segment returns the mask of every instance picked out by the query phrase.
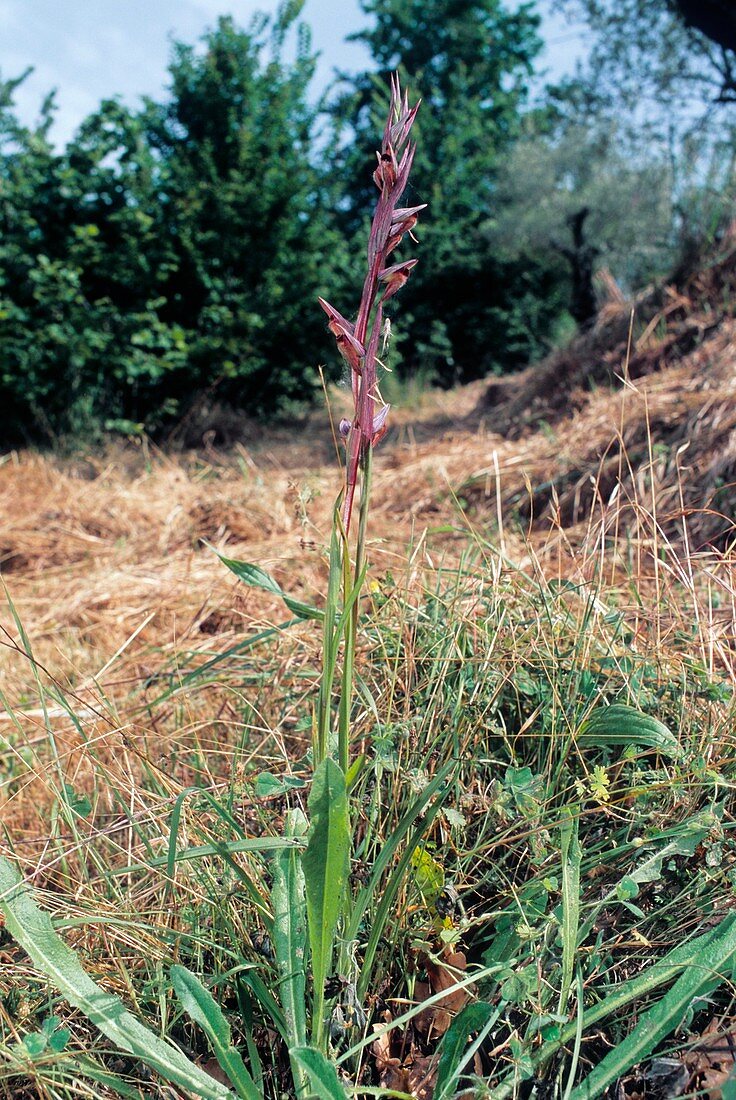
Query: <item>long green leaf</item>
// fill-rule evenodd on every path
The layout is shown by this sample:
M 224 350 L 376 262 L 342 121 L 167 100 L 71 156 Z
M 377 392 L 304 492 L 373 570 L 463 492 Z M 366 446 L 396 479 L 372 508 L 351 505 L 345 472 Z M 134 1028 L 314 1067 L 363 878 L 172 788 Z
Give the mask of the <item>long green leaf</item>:
M 210 993 L 195 975 L 181 965 L 173 965 L 170 972 L 173 987 L 184 1010 L 206 1033 L 219 1064 L 235 1087 L 238 1094 L 244 1100 L 263 1100 L 239 1053 L 232 1045 L 230 1026 L 221 1009 Z
M 643 713 L 636 708 L 625 704 L 612 704 L 593 711 L 583 724 L 576 739 L 579 745 L 642 745 L 656 750 L 664 755 L 675 757 L 681 755 L 681 747 L 675 735 L 659 720 Z
M 440 811 L 448 791 L 442 785 L 450 771 L 457 766 L 455 761 L 449 761 L 438 773 L 407 812 L 395 830 L 386 840 L 373 865 L 373 870 L 368 884 L 361 889 L 355 901 L 346 938 L 350 941 L 356 938 L 367 908 L 380 886 L 380 900 L 370 922 L 370 934 L 366 945 L 357 987 L 358 997 L 364 997 L 372 981 L 374 961 L 397 895 L 405 878 L 414 851 L 421 838 L 428 833 L 436 816 Z M 383 876 L 401 843 L 408 834 L 409 839 L 404 851 L 392 871 L 387 882 L 383 882 Z M 437 795 L 433 805 L 431 799 Z
M 467 1005 L 453 1020 L 441 1043 L 434 1094 L 435 1100 L 442 1100 L 453 1093 L 457 1080 L 469 1057 L 469 1040 L 472 1034 L 485 1028 L 487 1024 L 498 1016 L 498 1009 L 489 1003 L 478 1001 Z
M 262 1009 L 271 1020 L 276 1030 L 288 1045 L 289 1039 L 288 1030 L 285 1018 L 281 1009 L 268 986 L 255 969 L 243 970 L 239 976 L 239 981 L 248 989 Z
M 281 837 L 266 837 L 249 838 L 232 841 L 215 842 L 203 845 L 189 847 L 176 853 L 173 863 L 215 856 L 225 857 L 236 853 L 270 851 L 295 847 L 297 842 Z M 164 866 L 169 867 L 172 862 L 170 853 L 163 856 L 133 864 L 115 870 L 111 873 L 118 876 L 137 871 Z
M 290 611 L 301 619 L 314 619 L 322 622 L 325 612 L 301 601 L 288 596 L 271 576 L 257 565 L 229 558 L 221 554 L 210 546 L 223 564 L 240 580 L 248 586 L 261 589 L 279 596 Z
M 716 928 L 694 939 L 679 945 L 663 958 L 656 961 L 636 977 L 619 985 L 614 991 L 584 1012 L 583 1029 L 587 1030 L 600 1021 L 647 997 L 656 989 L 678 977 L 680 972 L 690 967 L 694 959 L 703 958 L 717 941 L 736 925 L 736 915 L 728 917 Z M 579 1021 L 575 1020 L 563 1026 L 555 1038 L 547 1040 L 534 1056 L 533 1061 L 535 1068 L 543 1066 L 567 1043 L 574 1040 L 580 1026 Z M 514 1092 L 518 1083 L 517 1072 L 513 1071 L 489 1093 L 491 1100 L 503 1100 Z
M 570 1100 L 593 1100 L 634 1065 L 650 1055 L 659 1043 L 678 1027 L 687 1008 L 694 998 L 707 995 L 730 977 L 736 957 L 736 918 L 727 918 L 718 929 L 718 935 L 693 955 L 687 969 L 664 996 L 640 1017 L 634 1030 L 608 1054 L 570 1095 Z
M 216 654 L 195 668 L 183 674 L 178 672 L 168 674 L 171 680 L 176 679 L 164 692 L 149 703 L 148 707 L 155 707 L 181 692 L 191 688 L 191 685 L 200 679 L 217 666 L 232 657 L 239 656 L 262 643 L 284 632 L 301 621 L 298 617 L 265 629 L 240 641 L 222 652 Z
M 314 991 L 313 1020 L 312 1028 L 315 1045 L 320 1046 L 323 1030 L 324 985 L 331 966 L 336 926 L 342 908 L 348 872 L 350 841 L 349 821 L 345 777 L 339 766 L 329 756 L 316 768 L 308 804 L 311 823 L 307 846 L 302 858 L 305 881 Z
M 340 1082 L 334 1064 L 328 1061 L 320 1050 L 310 1046 L 306 1046 L 292 1050 L 292 1056 L 303 1068 L 307 1073 L 312 1091 L 321 1100 L 346 1100 L 347 1094 Z
M 289 1048 L 306 1046 L 306 974 L 307 922 L 304 875 L 298 852 L 293 849 L 281 852 L 272 860 L 273 881 L 271 895 L 273 914 L 273 946 L 279 973 L 279 992 L 289 1036 Z M 307 830 L 307 822 L 301 810 L 292 810 L 286 816 L 285 831 L 287 836 L 303 836 Z
M 54 931 L 50 917 L 35 904 L 28 887 L 14 866 L 0 855 L 0 909 L 4 914 L 8 931 L 27 952 L 37 969 L 46 975 L 68 1001 L 86 1015 L 97 1028 L 119 1047 L 147 1064 L 167 1080 L 207 1100 L 224 1100 L 233 1094 L 189 1060 L 179 1049 L 167 1043 L 128 1012 L 117 996 L 107 993 L 88 976 L 75 954 Z
M 573 980 L 575 956 L 577 948 L 580 908 L 580 870 L 582 854 L 578 838 L 579 824 L 578 812 L 572 808 L 563 819 L 560 826 L 562 874 L 562 924 L 561 928 L 562 948 L 562 974 L 558 1010 L 559 1015 L 565 1013 Z

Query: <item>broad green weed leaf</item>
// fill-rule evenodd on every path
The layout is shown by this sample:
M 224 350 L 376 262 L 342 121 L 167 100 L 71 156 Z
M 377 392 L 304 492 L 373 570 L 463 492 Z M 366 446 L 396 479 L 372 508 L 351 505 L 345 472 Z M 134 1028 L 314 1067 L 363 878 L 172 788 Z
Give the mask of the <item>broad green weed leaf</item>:
M 71 1005 L 79 1009 L 105 1035 L 119 1047 L 150 1066 L 166 1080 L 206 1100 L 222 1100 L 233 1095 L 226 1087 L 212 1078 L 192 1062 L 177 1048 L 167 1043 L 128 1012 L 118 997 L 106 992 L 92 980 L 82 967 L 77 956 L 62 940 L 53 928 L 50 917 L 34 903 L 29 888 L 13 865 L 0 855 L 0 910 L 5 916 L 7 929 L 28 954 L 37 969 L 45 974 Z
M 23 1045 L 30 1056 L 35 1059 L 43 1055 L 47 1048 L 48 1042 L 48 1037 L 41 1032 L 35 1032 L 24 1035 L 23 1039 Z
M 296 1048 L 292 1051 L 292 1056 L 307 1074 L 312 1092 L 321 1100 L 347 1100 L 347 1093 L 340 1083 L 334 1064 L 328 1061 L 321 1051 L 311 1046 Z
M 214 547 L 210 547 L 226 567 L 246 585 L 266 591 L 279 596 L 290 611 L 299 618 L 306 619 L 313 619 L 321 621 L 325 618 L 323 611 L 287 595 L 273 577 L 257 565 L 229 558 L 219 553 Z
M 625 875 L 616 886 L 616 895 L 619 901 L 629 901 L 638 896 L 639 892 L 639 887 L 636 881 L 631 876 Z
M 324 985 L 331 966 L 336 925 L 341 911 L 348 872 L 350 837 L 345 777 L 339 766 L 329 756 L 316 768 L 308 804 L 311 822 L 306 849 L 302 858 L 306 890 L 309 938 L 311 947 L 314 990 L 313 1031 L 316 1043 L 323 1032 L 322 1008 L 324 997 Z
M 614 704 L 598 708 L 585 720 L 578 734 L 577 743 L 582 746 L 621 745 L 642 745 L 656 750 L 664 755 L 675 757 L 681 755 L 681 748 L 675 735 L 661 721 L 625 704 Z
M 197 977 L 181 965 L 173 965 L 170 973 L 175 992 L 185 1012 L 205 1031 L 220 1066 L 235 1087 L 238 1095 L 246 1100 L 260 1100 L 260 1094 L 238 1051 L 232 1046 L 230 1026 L 219 1006 L 210 993 Z
M 663 863 L 676 856 L 692 856 L 697 848 L 705 839 L 718 820 L 711 810 L 707 810 L 683 822 L 677 827 L 676 834 L 658 851 L 644 859 L 627 877 L 637 884 L 655 881 L 661 878 Z
M 69 1029 L 65 1028 L 59 1028 L 50 1035 L 48 1041 L 49 1046 L 54 1052 L 59 1053 L 65 1049 L 71 1037 L 71 1033 Z
M 424 848 L 416 847 L 412 855 L 411 863 L 414 882 L 422 897 L 424 904 L 430 909 L 434 907 L 444 887 L 445 879 L 444 867 Z
M 279 777 L 269 772 L 262 772 L 257 777 L 254 786 L 254 793 L 257 798 L 265 798 L 280 795 L 291 789 L 298 789 L 305 786 L 305 781 L 296 777 L 283 776 Z

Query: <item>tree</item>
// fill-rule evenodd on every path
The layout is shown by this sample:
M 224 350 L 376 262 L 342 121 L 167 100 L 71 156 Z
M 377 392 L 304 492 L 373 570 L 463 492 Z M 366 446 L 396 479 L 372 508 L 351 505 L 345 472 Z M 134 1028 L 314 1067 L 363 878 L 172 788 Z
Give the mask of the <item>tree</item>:
M 598 82 L 613 81 L 618 92 L 624 91 L 634 105 L 645 91 L 668 105 L 686 109 L 692 119 L 699 104 L 701 116 L 707 105 L 721 105 L 736 102 L 736 10 L 730 0 L 554 0 L 557 8 L 585 22 L 595 35 L 590 58 L 590 72 L 596 74 Z
M 11 107 L 17 80 L 0 86 L 0 436 L 88 431 L 107 422 L 141 422 L 151 431 L 178 416 L 205 390 L 252 412 L 274 412 L 292 398 L 304 401 L 315 391 L 318 350 L 329 346 L 314 302 L 324 287 L 322 258 L 332 245 L 318 177 L 311 159 L 315 110 L 307 104 L 307 88 L 314 66 L 307 30 L 296 25 L 304 0 L 286 0 L 273 21 L 260 15 L 245 32 L 223 18 L 198 48 L 178 44 L 173 51 L 170 96 L 135 112 L 110 99 L 88 118 L 65 150 L 56 153 L 48 139 L 54 100 L 49 98 L 35 130 L 19 127 Z M 296 60 L 285 62 L 283 56 L 289 35 L 296 36 Z
M 666 156 L 671 191 L 672 235 L 681 256 L 676 264 L 680 269 L 720 233 L 730 219 L 736 187 L 733 152 L 736 147 L 736 7 L 728 0 L 603 0 L 554 0 L 556 7 L 583 21 L 593 34 L 589 56 L 573 78 L 562 82 L 551 94 L 571 123 L 616 117 L 620 151 L 627 161 L 641 165 L 647 159 L 662 163 Z
M 377 71 L 341 79 L 333 108 L 337 131 L 334 175 L 352 181 L 348 202 L 340 208 L 340 223 L 348 237 L 356 233 L 371 199 L 362 181 L 371 177 L 365 154 L 379 130 L 377 95 L 383 96 L 390 72 L 399 68 L 404 83 L 423 100 L 417 123 L 418 148 L 411 205 L 427 202 L 429 208 L 422 221 L 422 258 L 402 300 L 404 369 L 428 371 L 446 383 L 482 376 L 490 370 L 523 365 L 542 350 L 561 307 L 548 266 L 539 258 L 505 262 L 492 253 L 480 231 L 494 205 L 499 167 L 518 136 L 534 60 L 539 50 L 538 19 L 530 3 L 508 11 L 500 0 L 363 0 L 362 9 L 372 19 L 369 28 L 354 36 L 369 47 Z
M 177 45 L 171 69 L 171 98 L 165 105 L 148 104 L 146 126 L 152 146 L 165 165 L 167 199 L 164 228 L 177 259 L 162 288 L 167 304 L 163 316 L 193 329 L 189 364 L 193 379 L 200 385 L 218 384 L 220 395 L 257 412 L 275 408 L 287 398 L 306 400 L 316 384 L 316 357 L 327 342 L 313 302 L 325 288 L 322 261 L 331 243 L 317 174 L 310 158 L 315 111 L 307 102 L 307 89 L 315 66 L 307 30 L 299 27 L 295 62 L 289 66 L 281 59 L 284 41 L 304 3 L 285 3 L 272 26 L 258 16 L 247 33 L 237 29 L 231 19 L 222 17 L 200 53 L 189 46 Z
M 561 273 L 569 287 L 568 311 L 580 325 L 592 320 L 597 310 L 593 280 L 597 268 L 606 266 L 627 293 L 638 289 L 653 278 L 667 274 L 677 258 L 669 165 L 661 149 L 651 148 L 646 159 L 623 148 L 619 128 L 611 118 L 586 119 L 586 124 L 562 121 L 550 110 L 528 115 L 525 135 L 512 147 L 499 174 L 496 202 L 483 230 L 495 252 L 512 256 L 552 251 L 560 258 Z

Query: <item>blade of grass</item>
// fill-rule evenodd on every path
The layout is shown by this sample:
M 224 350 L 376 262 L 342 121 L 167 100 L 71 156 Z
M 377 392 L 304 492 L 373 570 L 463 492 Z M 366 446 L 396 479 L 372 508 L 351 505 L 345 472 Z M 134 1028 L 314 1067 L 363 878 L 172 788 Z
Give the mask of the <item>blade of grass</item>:
M 473 1046 L 469 1047 L 469 1041 L 472 1034 L 480 1031 L 483 1037 L 500 1015 L 500 1009 L 486 1002 L 478 1001 L 468 1005 L 455 1017 L 442 1040 L 439 1057 L 434 1094 L 434 1100 L 442 1100 L 454 1094 L 460 1074 L 474 1054 Z
M 570 1094 L 570 1100 L 594 1100 L 629 1069 L 652 1053 L 660 1042 L 679 1026 L 688 1007 L 694 998 L 706 996 L 731 977 L 736 956 L 736 918 L 728 918 L 720 926 L 715 937 L 693 954 L 686 970 L 667 993 L 646 1012 L 640 1016 L 634 1030 L 608 1054 Z
M 371 923 L 371 930 L 365 949 L 357 986 L 358 997 L 364 997 L 371 979 L 376 953 L 398 892 L 405 877 L 414 851 L 418 843 L 430 828 L 435 818 L 441 809 L 449 788 L 441 791 L 442 784 L 455 763 L 451 761 L 439 772 L 382 847 L 368 884 L 358 895 L 346 937 L 347 941 L 356 938 L 359 927 L 372 897 L 379 887 L 384 871 L 395 854 L 399 845 L 419 819 L 412 833 L 405 850 L 381 893 L 380 901 Z M 435 794 L 439 795 L 433 805 L 428 806 Z
M 234 1086 L 242 1100 L 263 1100 L 239 1053 L 232 1045 L 230 1026 L 221 1009 L 208 990 L 197 977 L 184 967 L 178 964 L 171 967 L 170 975 L 175 992 L 185 1012 L 205 1031 L 220 1066 Z
M 175 863 L 220 855 L 229 855 L 245 852 L 259 852 L 298 847 L 301 845 L 295 840 L 276 836 L 268 837 L 249 838 L 232 841 L 215 842 L 203 845 L 193 846 L 176 853 Z M 171 857 L 168 852 L 163 856 L 154 858 L 148 861 L 129 865 L 112 872 L 117 876 L 147 869 L 168 866 Z
M 329 1061 L 319 1049 L 307 1046 L 293 1049 L 292 1056 L 307 1074 L 313 1094 L 321 1100 L 346 1100 L 347 1093 L 339 1081 L 334 1064 Z
M 0 855 L 0 910 L 4 913 L 7 929 L 28 954 L 36 967 L 45 974 L 68 1001 L 90 1019 L 97 1028 L 118 1046 L 156 1070 L 164 1079 L 208 1100 L 224 1100 L 232 1095 L 229 1089 L 217 1082 L 193 1063 L 177 1048 L 164 1041 L 127 1011 L 117 996 L 107 993 L 93 981 L 82 967 L 76 954 L 62 941 L 53 928 L 50 917 L 36 905 L 25 882 L 12 864 Z
M 642 973 L 621 985 L 595 1005 L 585 1010 L 583 1024 L 584 1031 L 630 1004 L 646 998 L 656 989 L 676 978 L 681 971 L 690 967 L 694 959 L 706 957 L 713 945 L 727 935 L 731 936 L 736 931 L 736 915 L 730 915 L 716 928 L 694 939 L 680 945 L 663 958 L 654 963 Z M 542 1067 L 568 1042 L 575 1039 L 581 1022 L 577 1019 L 560 1028 L 558 1036 L 545 1042 L 533 1057 L 534 1068 Z M 519 1082 L 514 1070 L 489 1095 L 489 1100 L 503 1100 L 513 1092 Z

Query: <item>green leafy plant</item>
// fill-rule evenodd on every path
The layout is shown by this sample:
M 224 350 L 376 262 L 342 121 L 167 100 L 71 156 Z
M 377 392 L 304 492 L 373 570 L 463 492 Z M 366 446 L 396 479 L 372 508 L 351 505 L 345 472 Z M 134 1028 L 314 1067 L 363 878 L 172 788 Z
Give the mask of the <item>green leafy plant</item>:
M 167 856 L 153 858 L 150 866 L 166 866 L 170 891 L 180 861 L 218 855 L 233 869 L 270 930 L 278 973 L 278 1007 L 269 992 L 251 977 L 249 986 L 288 1040 L 295 1092 L 333 1098 L 346 1095 L 329 1057 L 331 1038 L 326 1006 L 328 984 L 337 947 L 345 964 L 359 931 L 358 925 L 401 843 L 417 841 L 433 815 L 428 805 L 433 796 L 442 801 L 441 779 L 432 783 L 400 822 L 368 882 L 353 896 L 348 881 L 352 843 L 349 792 L 364 764 L 361 756 L 353 760 L 351 741 L 356 645 L 361 597 L 366 575 L 366 544 L 373 448 L 385 433 L 388 408 L 381 400 L 378 379 L 378 357 L 385 303 L 406 283 L 417 260 L 390 263 L 389 257 L 415 225 L 422 206 L 400 207 L 415 153 L 408 136 L 417 113 L 393 77 L 389 113 L 373 178 L 379 194 L 368 243 L 368 269 L 355 325 L 320 298 L 339 350 L 350 370 L 355 417 L 339 426 L 346 443 L 345 486 L 334 512 L 326 601 L 322 610 L 293 599 L 261 567 L 219 555 L 224 565 L 243 583 L 279 596 L 296 620 L 320 620 L 323 629 L 322 662 L 319 690 L 313 717 L 312 772 L 307 815 L 296 809 L 287 813 L 284 838 L 245 838 L 233 815 L 208 794 L 191 787 L 179 796 L 172 812 Z M 74 955 L 23 893 L 10 906 L 10 929 L 62 991 L 115 1042 L 142 1057 L 170 1080 L 210 1097 L 225 1096 L 228 1091 L 212 1081 L 175 1050 L 152 1035 L 86 977 Z M 256 1081 L 232 1043 L 230 1024 L 204 982 L 179 963 L 171 969 L 171 980 L 182 1008 L 205 1033 L 220 1066 L 241 1097 L 252 1100 L 259 1094 Z M 193 795 L 201 796 L 235 838 L 178 850 L 185 803 Z M 265 851 L 273 848 L 271 897 L 266 897 L 255 877 L 243 872 L 234 861 L 235 852 Z M 408 863 L 402 858 L 389 881 L 373 927 L 380 934 Z M 299 788 L 300 784 L 263 773 L 256 782 L 256 794 L 264 797 Z M 361 987 L 367 984 L 376 948 L 376 938 L 368 938 Z M 356 493 L 360 498 L 357 537 L 352 555 L 351 523 Z M 8 863 L 1 868 L 14 888 L 20 881 Z M 360 1013 L 355 973 L 351 1013 Z
M 226 1087 L 219 1084 L 186 1057 L 178 1048 L 163 1040 L 126 1010 L 119 998 L 104 991 L 83 969 L 75 952 L 68 947 L 54 930 L 49 916 L 35 904 L 29 888 L 9 861 L 0 855 L 0 907 L 5 917 L 8 930 L 27 952 L 39 970 L 47 975 L 70 1003 L 86 1015 L 97 1028 L 120 1048 L 131 1053 L 160 1073 L 165 1079 L 209 1100 L 220 1100 L 231 1095 Z

